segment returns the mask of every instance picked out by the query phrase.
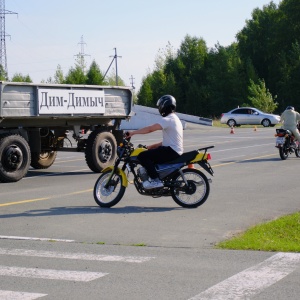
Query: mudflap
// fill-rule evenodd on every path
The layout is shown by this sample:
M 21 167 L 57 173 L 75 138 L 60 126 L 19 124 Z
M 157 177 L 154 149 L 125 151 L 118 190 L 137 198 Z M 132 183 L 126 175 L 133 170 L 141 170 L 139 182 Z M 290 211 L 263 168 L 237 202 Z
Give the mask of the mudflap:
M 214 174 L 214 172 L 210 165 L 207 161 L 199 161 L 197 162 L 200 166 L 201 167 L 206 171 L 213 176 Z

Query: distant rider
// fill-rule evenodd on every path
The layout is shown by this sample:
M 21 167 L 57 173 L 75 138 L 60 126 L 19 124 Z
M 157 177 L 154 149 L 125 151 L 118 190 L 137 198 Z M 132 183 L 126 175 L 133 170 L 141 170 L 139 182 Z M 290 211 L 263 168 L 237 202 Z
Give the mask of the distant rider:
M 163 183 L 161 181 L 155 168 L 155 164 L 165 163 L 166 162 L 171 161 L 179 157 L 183 152 L 183 129 L 181 121 L 175 113 L 176 107 L 176 101 L 174 97 L 170 95 L 163 95 L 157 102 L 159 112 L 162 117 L 157 123 L 128 133 L 128 137 L 131 137 L 136 134 L 147 134 L 158 130 L 162 130 L 163 136 L 162 142 L 147 146 L 148 151 L 144 151 L 139 154 L 138 158 L 142 165 L 147 171 L 150 178 L 142 183 L 145 190 L 163 187 Z
M 281 121 L 283 124 L 282 128 L 286 130 L 290 130 L 293 134 L 294 135 L 296 140 L 300 143 L 300 136 L 299 131 L 297 128 L 298 121 L 300 121 L 300 115 L 299 113 L 295 111 L 294 107 L 290 106 L 288 106 L 281 116 Z M 300 147 L 299 143 L 298 146 L 299 147 Z

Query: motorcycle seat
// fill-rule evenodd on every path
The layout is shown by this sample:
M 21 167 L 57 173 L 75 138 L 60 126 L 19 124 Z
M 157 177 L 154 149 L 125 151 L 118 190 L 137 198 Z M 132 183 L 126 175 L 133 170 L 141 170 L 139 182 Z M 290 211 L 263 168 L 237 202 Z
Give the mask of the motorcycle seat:
M 183 154 L 176 159 L 165 163 L 170 164 L 183 163 L 188 162 L 193 160 L 199 152 L 197 150 L 193 150 L 193 151 L 183 153 Z

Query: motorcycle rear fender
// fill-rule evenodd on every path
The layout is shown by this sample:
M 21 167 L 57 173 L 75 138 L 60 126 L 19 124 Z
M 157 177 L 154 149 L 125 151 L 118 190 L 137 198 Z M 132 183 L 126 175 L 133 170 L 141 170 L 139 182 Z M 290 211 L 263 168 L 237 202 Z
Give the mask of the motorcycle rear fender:
M 214 172 L 210 165 L 207 161 L 199 161 L 197 162 L 200 166 L 201 167 L 205 170 L 210 174 L 213 176 L 214 174 Z
M 126 187 L 128 186 L 128 180 L 126 175 L 123 170 L 122 170 L 118 168 L 117 167 L 116 174 L 117 174 L 121 176 L 122 178 L 122 184 L 125 188 Z M 112 166 L 110 166 L 105 168 L 100 172 L 103 173 L 107 171 L 112 171 L 114 167 Z
M 207 160 L 210 159 L 210 155 L 209 153 L 205 153 L 201 152 L 197 154 L 195 158 L 190 162 L 192 163 L 196 163 L 203 160 Z
M 213 176 L 214 173 L 210 165 L 207 160 L 210 159 L 211 159 L 211 157 L 209 153 L 205 153 L 201 152 L 196 155 L 196 157 L 189 163 L 197 163 L 205 170 L 210 174 Z

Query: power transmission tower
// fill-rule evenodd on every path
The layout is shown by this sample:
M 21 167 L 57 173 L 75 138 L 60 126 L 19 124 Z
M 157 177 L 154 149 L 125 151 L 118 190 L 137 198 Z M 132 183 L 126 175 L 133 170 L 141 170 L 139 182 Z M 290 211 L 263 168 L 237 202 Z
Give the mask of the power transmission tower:
M 5 10 L 5 0 L 0 0 L 0 36 L 1 40 L 0 47 L 0 64 L 5 72 L 7 77 L 8 72 L 7 65 L 6 46 L 6 36 L 10 36 L 6 34 L 5 27 L 5 15 L 8 14 L 18 14 L 16 13 L 11 11 Z
M 79 54 L 75 55 L 77 58 L 84 72 L 85 65 L 84 60 L 85 55 L 86 56 L 90 56 L 89 54 L 85 54 L 84 49 L 84 45 L 86 45 L 86 44 L 83 39 L 83 36 L 81 36 L 81 39 L 79 43 L 78 43 L 81 47 L 81 52 L 80 50 Z
M 103 79 L 105 78 L 113 62 L 115 61 L 116 73 L 116 86 L 118 86 L 118 74 L 117 59 L 118 57 L 122 58 L 122 56 L 117 56 L 117 50 L 118 49 L 114 48 L 115 52 L 115 55 L 114 56 L 110 56 L 110 57 L 114 57 L 113 58 L 105 74 L 104 75 Z

